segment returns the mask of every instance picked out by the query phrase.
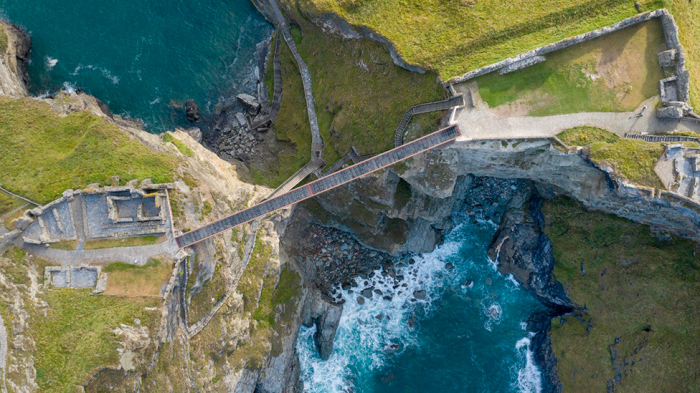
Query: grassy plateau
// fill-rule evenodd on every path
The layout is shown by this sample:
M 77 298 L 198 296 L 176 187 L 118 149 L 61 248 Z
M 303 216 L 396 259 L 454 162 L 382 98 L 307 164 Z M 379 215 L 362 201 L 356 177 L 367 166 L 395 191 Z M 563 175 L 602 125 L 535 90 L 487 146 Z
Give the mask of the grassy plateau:
M 76 112 L 62 118 L 45 103 L 31 99 L 15 99 L 0 97 L 0 169 L 0 183 L 9 190 L 41 203 L 46 203 L 60 196 L 66 189 L 84 187 L 91 183 L 107 184 L 113 176 L 119 176 L 123 182 L 133 179 L 151 178 L 155 183 L 172 181 L 175 164 L 173 158 L 154 153 L 141 143 L 131 139 L 114 125 L 90 113 Z
M 554 277 L 562 283 L 570 298 L 579 308 L 574 315 L 553 319 L 551 327 L 552 346 L 564 391 L 589 392 L 611 391 L 612 386 L 616 392 L 690 392 L 700 390 L 700 381 L 697 377 L 697 361 L 700 357 L 700 320 L 696 317 L 700 304 L 700 262 L 697 245 L 689 240 L 655 234 L 647 227 L 616 216 L 595 212 L 588 212 L 578 203 L 565 198 L 545 203 L 543 211 L 546 224 L 545 231 L 551 240 L 555 259 Z
M 642 140 L 626 139 L 619 138 L 616 134 L 596 127 L 577 127 L 563 131 L 556 136 L 566 144 L 572 146 L 589 146 L 590 159 L 598 165 L 605 164 L 611 166 L 617 175 L 637 184 L 654 188 L 665 189 L 654 169 L 655 165 L 663 153 L 664 149 L 662 143 L 648 142 Z
M 542 116 L 581 112 L 591 112 L 632 111 L 646 99 L 658 94 L 658 82 L 665 77 L 658 65 L 657 53 L 665 49 L 663 31 L 659 20 L 653 20 L 568 48 L 547 55 L 547 61 L 524 69 L 503 75 L 493 73 L 477 78 L 480 96 L 493 108 L 505 105 L 511 111 L 519 111 L 529 115 Z

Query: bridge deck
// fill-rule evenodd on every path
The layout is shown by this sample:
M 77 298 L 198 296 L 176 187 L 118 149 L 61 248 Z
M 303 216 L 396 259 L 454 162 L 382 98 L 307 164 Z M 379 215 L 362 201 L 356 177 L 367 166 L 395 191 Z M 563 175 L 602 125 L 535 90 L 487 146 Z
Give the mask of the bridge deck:
M 268 199 L 250 208 L 203 227 L 184 234 L 175 239 L 180 247 L 187 247 L 226 230 L 277 210 L 289 205 L 300 202 L 313 196 L 327 191 L 413 156 L 445 144 L 454 140 L 461 135 L 458 127 L 454 125 L 368 159 L 350 167 L 317 180 L 313 182 L 276 197 Z

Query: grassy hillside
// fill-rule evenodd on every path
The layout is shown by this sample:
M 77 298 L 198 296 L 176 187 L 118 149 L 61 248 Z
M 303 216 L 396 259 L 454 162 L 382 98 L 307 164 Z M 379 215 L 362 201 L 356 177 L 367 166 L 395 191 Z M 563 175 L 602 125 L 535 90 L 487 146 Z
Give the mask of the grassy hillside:
M 43 269 L 47 262 L 30 256 L 16 248 L 10 248 L 0 259 L 0 274 L 5 278 L 1 287 L 6 296 L 0 296 L 0 312 L 10 334 L 13 330 L 10 326 L 19 326 L 10 322 L 19 318 L 26 319 L 27 326 L 20 332 L 30 338 L 34 345 L 23 344 L 27 348 L 18 348 L 10 345 L 7 378 L 21 384 L 25 378 L 17 361 L 24 360 L 28 352 L 33 354 L 36 382 L 41 392 L 71 392 L 100 368 L 118 366 L 120 355 L 117 349 L 121 347 L 119 339 L 113 330 L 122 324 L 135 325 L 138 318 L 140 324 L 154 331 L 157 327 L 159 313 L 145 309 L 151 307 L 158 308 L 160 304 L 159 298 L 128 298 L 117 296 L 91 295 L 90 290 L 58 289 L 35 293 L 29 289 L 32 280 L 30 270 L 40 272 L 39 278 L 43 280 Z M 18 293 L 10 290 L 15 287 L 19 288 Z
M 393 148 L 394 131 L 406 110 L 416 104 L 443 99 L 446 93 L 436 80 L 438 75 L 431 73 L 423 75 L 412 73 L 394 65 L 384 46 L 371 40 L 346 40 L 335 34 L 327 34 L 294 11 L 290 14 L 299 25 L 292 28 L 299 52 L 304 59 L 312 75 L 314 96 L 321 135 L 326 145 L 323 154 L 324 159 L 329 165 L 348 153 L 352 145 L 362 154 L 374 154 Z M 283 99 L 275 126 L 278 139 L 290 142 L 296 146 L 295 155 L 280 155 L 278 167 L 266 173 L 254 173 L 255 180 L 272 186 L 280 184 L 310 159 L 311 136 L 300 74 L 290 51 L 283 42 L 281 55 L 283 84 Z M 433 128 L 439 112 L 420 119 L 419 128 L 424 132 Z M 268 83 L 272 83 L 272 78 L 267 77 Z
M 443 80 L 448 79 L 540 46 L 607 25 L 636 14 L 633 1 L 611 0 L 545 0 L 534 2 L 527 0 L 500 1 L 490 0 L 298 0 L 299 8 L 312 15 L 334 12 L 353 24 L 369 27 L 395 43 L 398 51 L 407 62 L 437 71 Z M 700 3 L 686 0 L 648 0 L 640 1 L 645 11 L 666 7 L 673 13 L 680 27 L 681 39 L 688 53 L 688 64 L 693 80 L 693 100 L 696 106 L 700 106 L 700 44 L 694 37 L 700 36 Z
M 91 183 L 108 184 L 113 176 L 119 176 L 122 183 L 132 179 L 150 178 L 155 182 L 165 182 L 173 180 L 174 158 L 154 153 L 138 141 L 133 140 L 115 126 L 92 114 L 83 112 L 72 113 L 62 118 L 45 103 L 30 99 L 16 100 L 0 96 L 0 169 L 0 184 L 12 191 L 41 203 L 46 203 L 60 196 L 65 189 L 84 187 Z
M 687 392 L 700 390 L 700 381 L 697 377 L 697 362 L 700 357 L 700 320 L 696 317 L 700 304 L 700 261 L 697 245 L 691 241 L 652 233 L 648 227 L 614 216 L 596 212 L 587 212 L 579 203 L 561 199 L 545 203 L 543 211 L 546 223 L 545 231 L 552 242 L 555 260 L 554 276 L 561 282 L 572 300 L 582 309 L 569 317 L 553 319 L 551 334 L 553 352 L 558 362 L 558 372 L 565 392 L 609 392 L 614 384 L 614 392 Z

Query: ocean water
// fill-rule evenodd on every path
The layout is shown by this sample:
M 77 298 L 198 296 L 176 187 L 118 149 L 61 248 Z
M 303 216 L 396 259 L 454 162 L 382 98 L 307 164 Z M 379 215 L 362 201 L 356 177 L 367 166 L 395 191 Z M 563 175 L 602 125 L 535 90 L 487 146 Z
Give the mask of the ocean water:
M 171 108 L 171 100 L 183 102 L 187 99 L 194 98 L 205 115 L 220 98 L 229 99 L 237 93 L 254 91 L 256 44 L 270 37 L 273 29 L 255 9 L 250 0 L 200 0 L 196 1 L 178 0 L 105 0 L 97 1 L 79 0 L 68 2 L 49 0 L 0 0 L 0 17 L 25 27 L 32 35 L 33 47 L 29 69 L 32 94 L 39 95 L 78 87 L 108 104 L 114 113 L 144 120 L 150 132 L 160 132 L 188 123 L 183 111 Z
M 340 392 L 376 393 L 383 392 L 541 392 L 541 372 L 536 365 L 529 347 L 532 332 L 527 331 L 526 321 L 533 312 L 543 311 L 543 306 L 516 283 L 513 277 L 500 275 L 485 253 L 496 227 L 487 221 L 474 224 L 463 224 L 454 229 L 443 244 L 433 252 L 415 258 L 415 264 L 408 263 L 399 269 L 405 278 L 398 286 L 379 269 L 371 280 L 357 279 L 358 286 L 350 291 L 339 290 L 337 297 L 345 300 L 345 306 L 336 338 L 334 352 L 328 361 L 321 360 L 314 349 L 312 337 L 316 328 L 302 328 L 297 346 L 302 368 L 302 377 L 307 392 L 321 393 Z M 362 305 L 355 301 L 360 291 L 370 285 L 381 291 L 381 296 L 376 294 Z M 426 290 L 425 300 L 414 300 L 414 291 Z M 391 294 L 391 301 L 382 297 Z

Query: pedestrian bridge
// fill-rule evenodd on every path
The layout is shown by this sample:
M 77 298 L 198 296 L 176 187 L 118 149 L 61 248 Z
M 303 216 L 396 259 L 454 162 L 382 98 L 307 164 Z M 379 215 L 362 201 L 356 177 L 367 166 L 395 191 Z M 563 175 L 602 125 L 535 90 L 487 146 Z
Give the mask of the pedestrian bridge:
M 297 188 L 284 194 L 270 198 L 252 207 L 195 230 L 186 233 L 176 238 L 178 246 L 182 248 L 195 244 L 224 231 L 304 200 L 325 192 L 418 154 L 450 143 L 462 135 L 457 125 L 454 125 L 405 144 L 344 169 Z

